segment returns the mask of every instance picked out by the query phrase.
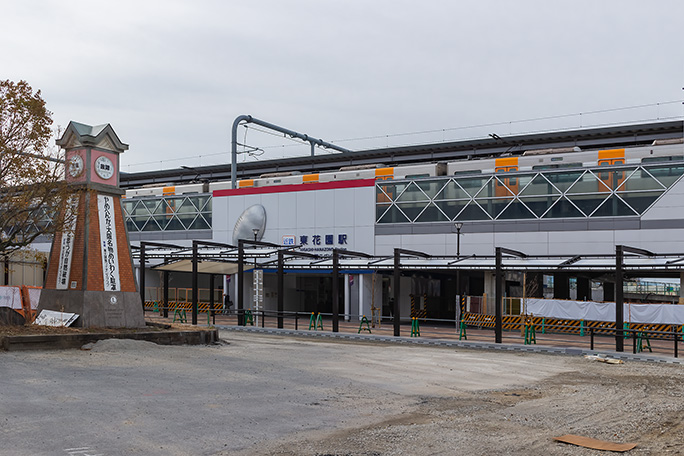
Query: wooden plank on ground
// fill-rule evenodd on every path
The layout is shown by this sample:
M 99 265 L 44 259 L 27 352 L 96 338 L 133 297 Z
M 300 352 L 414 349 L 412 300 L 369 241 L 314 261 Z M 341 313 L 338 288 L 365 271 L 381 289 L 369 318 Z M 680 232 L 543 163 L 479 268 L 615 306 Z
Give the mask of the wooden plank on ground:
M 576 435 L 569 434 L 558 437 L 555 437 L 554 440 L 561 442 L 575 445 L 593 449 L 618 452 L 623 452 L 628 451 L 636 447 L 637 443 L 614 443 Z

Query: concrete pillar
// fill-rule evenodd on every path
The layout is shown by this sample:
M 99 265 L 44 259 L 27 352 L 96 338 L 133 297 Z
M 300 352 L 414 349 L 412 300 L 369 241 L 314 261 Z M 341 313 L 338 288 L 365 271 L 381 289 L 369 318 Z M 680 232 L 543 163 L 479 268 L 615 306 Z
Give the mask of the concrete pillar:
M 579 277 L 577 279 L 577 301 L 586 301 L 591 300 L 591 281 L 589 278 Z
M 559 273 L 554 275 L 554 299 L 570 299 L 570 295 L 569 276 L 568 274 Z

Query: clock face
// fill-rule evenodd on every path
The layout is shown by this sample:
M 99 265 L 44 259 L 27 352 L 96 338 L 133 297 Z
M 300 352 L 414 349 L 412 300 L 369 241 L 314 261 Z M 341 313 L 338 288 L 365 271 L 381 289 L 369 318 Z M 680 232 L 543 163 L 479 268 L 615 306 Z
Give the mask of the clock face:
M 95 171 L 99 177 L 105 180 L 109 179 L 113 176 L 114 172 L 114 166 L 112 162 L 107 156 L 101 156 L 96 159 L 95 164 Z
M 72 156 L 69 160 L 68 167 L 68 171 L 71 176 L 75 178 L 82 174 L 84 170 L 84 162 L 81 156 L 77 154 Z

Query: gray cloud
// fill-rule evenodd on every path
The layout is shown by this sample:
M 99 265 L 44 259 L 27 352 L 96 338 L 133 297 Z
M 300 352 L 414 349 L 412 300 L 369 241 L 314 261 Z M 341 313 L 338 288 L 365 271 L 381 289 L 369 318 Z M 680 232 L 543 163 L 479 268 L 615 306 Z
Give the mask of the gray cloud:
M 433 1 L 423 2 L 401 1 L 267 1 L 246 3 L 215 1 L 132 1 L 110 2 L 37 0 L 5 4 L 1 18 L 4 78 L 27 80 L 42 91 L 57 124 L 66 125 L 70 119 L 92 124 L 110 122 L 121 138 L 132 146 L 122 159 L 126 171 L 226 162 L 231 122 L 237 115 L 247 114 L 330 141 L 407 132 L 431 130 L 590 111 L 682 99 L 684 82 L 684 54 L 681 50 L 684 3 L 674 0 L 645 3 L 636 1 Z M 651 118 L 682 117 L 682 105 L 674 104 L 637 110 L 594 114 L 527 124 L 497 125 L 499 135 L 526 129 L 561 128 Z M 486 135 L 493 128 L 483 128 L 341 143 L 355 149 Z M 266 150 L 264 157 L 273 158 L 285 154 L 308 153 L 308 147 L 288 147 L 292 143 L 250 129 L 247 141 Z

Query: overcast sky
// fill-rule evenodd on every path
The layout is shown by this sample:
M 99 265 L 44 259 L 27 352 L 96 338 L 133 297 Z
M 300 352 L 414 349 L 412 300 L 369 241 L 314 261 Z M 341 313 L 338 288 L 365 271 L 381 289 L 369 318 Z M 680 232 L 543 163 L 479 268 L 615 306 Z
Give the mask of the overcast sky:
M 61 0 L 57 1 L 5 0 L 0 13 L 0 79 L 25 80 L 42 93 L 57 125 L 66 126 L 70 120 L 95 125 L 108 122 L 130 149 L 122 157 L 122 172 L 230 162 L 230 128 L 235 118 L 244 113 L 354 150 L 398 145 L 563 128 L 684 116 L 682 103 L 658 104 L 684 99 L 684 2 L 680 0 L 635 1 L 616 0 L 526 1 L 279 0 L 249 2 L 190 0 Z M 263 159 L 309 153 L 309 147 L 249 129 L 245 141 L 264 150 Z M 580 113 L 575 116 L 532 122 L 507 122 Z M 647 107 L 615 111 L 611 109 L 643 105 Z M 241 127 L 240 142 L 245 139 L 245 129 Z

